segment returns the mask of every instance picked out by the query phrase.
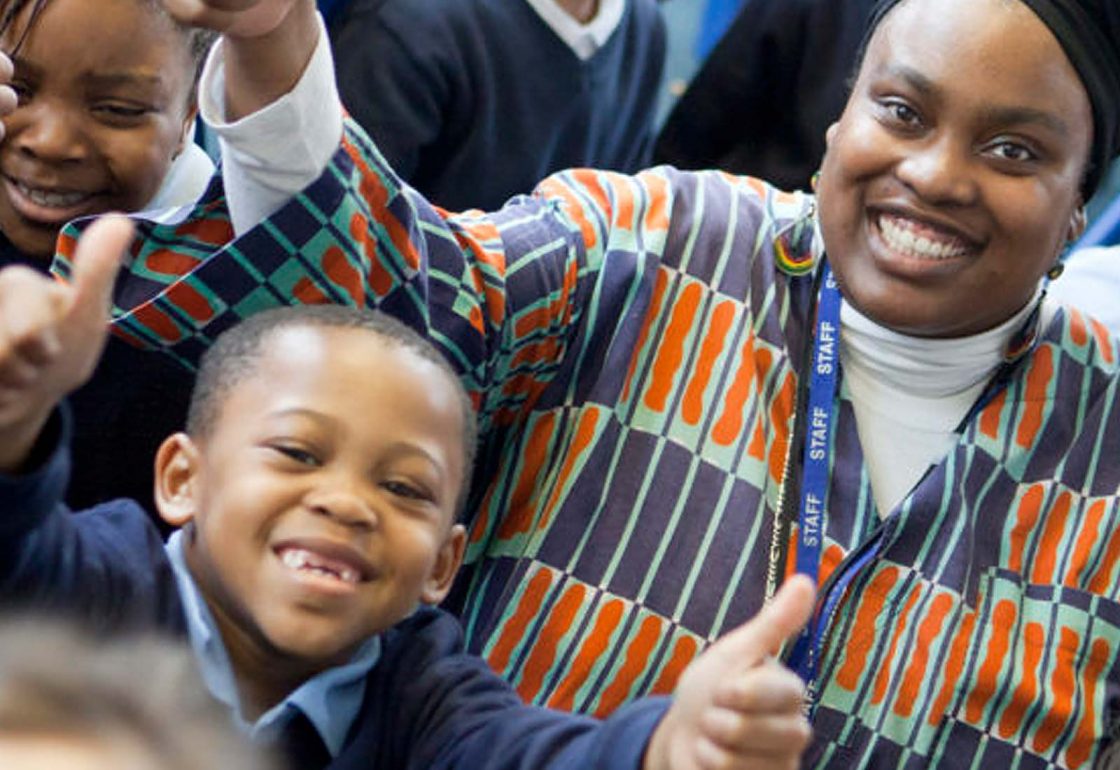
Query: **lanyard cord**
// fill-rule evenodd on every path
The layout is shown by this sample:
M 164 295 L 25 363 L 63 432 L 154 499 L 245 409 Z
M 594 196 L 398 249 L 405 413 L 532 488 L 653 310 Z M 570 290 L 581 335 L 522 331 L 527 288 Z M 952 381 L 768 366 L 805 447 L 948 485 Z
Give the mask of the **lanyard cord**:
M 808 325 L 798 360 L 797 378 L 798 382 L 790 432 L 783 463 L 769 555 L 765 597 L 768 602 L 773 596 L 784 577 L 785 567 L 788 561 L 790 541 L 793 523 L 799 512 L 802 465 L 794 461 L 795 454 L 804 446 L 810 386 L 811 378 L 809 374 L 814 347 L 816 322 Z M 825 271 L 823 267 L 826 258 L 823 254 L 813 279 L 811 294 L 814 305 L 814 322 L 819 302 L 821 284 Z

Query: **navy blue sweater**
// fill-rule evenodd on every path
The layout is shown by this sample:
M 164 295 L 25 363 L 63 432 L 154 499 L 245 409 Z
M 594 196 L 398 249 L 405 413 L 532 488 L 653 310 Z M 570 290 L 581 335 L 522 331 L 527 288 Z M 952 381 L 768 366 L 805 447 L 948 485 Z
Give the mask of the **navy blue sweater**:
M 665 699 L 645 699 L 623 709 L 604 721 L 524 705 L 507 683 L 492 672 L 481 659 L 463 654 L 461 630 L 454 617 L 431 607 L 418 612 L 383 635 L 382 656 L 369 675 L 364 702 L 339 756 L 326 766 L 332 770 L 457 768 L 464 770 L 610 769 L 625 770 L 640 768 L 646 742 L 668 705 Z M 149 627 L 185 635 L 185 620 L 175 581 L 160 535 L 140 505 L 121 499 L 74 515 L 60 502 L 69 470 L 68 421 L 64 411 L 56 413 L 32 455 L 33 471 L 20 477 L 0 476 L 0 605 L 48 608 L 79 614 L 103 631 Z
M 655 0 L 630 0 L 617 29 L 593 58 L 582 62 L 524 0 L 349 0 L 334 12 L 330 29 L 340 91 L 347 110 L 368 132 L 396 171 L 434 203 L 452 210 L 471 208 L 496 209 L 514 194 L 527 193 L 550 172 L 583 165 L 627 172 L 642 169 L 648 163 L 665 57 L 665 24 Z

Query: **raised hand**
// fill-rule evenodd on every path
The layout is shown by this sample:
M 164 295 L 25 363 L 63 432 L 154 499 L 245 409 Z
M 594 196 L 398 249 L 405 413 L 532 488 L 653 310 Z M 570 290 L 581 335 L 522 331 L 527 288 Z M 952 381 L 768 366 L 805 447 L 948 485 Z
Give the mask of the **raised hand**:
M 18 102 L 17 96 L 10 84 L 13 76 L 13 66 L 9 57 L 5 53 L 0 53 L 0 119 L 9 115 L 16 109 Z M 0 121 L 0 141 L 5 136 L 5 127 Z
M 245 37 L 257 37 L 270 33 L 280 25 L 300 0 L 163 0 L 164 5 L 170 14 L 180 22 L 194 26 L 209 28 L 230 36 Z
M 268 106 L 286 94 L 295 86 L 311 58 L 321 35 L 314 0 L 161 0 L 169 13 L 182 23 L 217 30 L 223 34 L 223 53 L 225 77 L 225 120 L 234 121 Z
M 124 217 L 108 216 L 93 224 L 79 240 L 71 283 L 64 284 L 22 265 L 0 269 L 0 471 L 14 471 L 21 466 L 55 405 L 67 394 L 90 378 L 105 344 L 111 290 L 123 252 L 132 239 L 133 225 Z
M 654 733 L 645 757 L 644 770 L 738 770 L 798 768 L 800 757 L 812 734 L 803 712 L 804 685 L 797 675 L 773 659 L 783 643 L 797 635 L 812 613 L 815 591 L 812 581 L 801 574 L 787 580 L 771 602 L 751 620 L 722 637 L 691 664 L 680 679 L 671 708 Z

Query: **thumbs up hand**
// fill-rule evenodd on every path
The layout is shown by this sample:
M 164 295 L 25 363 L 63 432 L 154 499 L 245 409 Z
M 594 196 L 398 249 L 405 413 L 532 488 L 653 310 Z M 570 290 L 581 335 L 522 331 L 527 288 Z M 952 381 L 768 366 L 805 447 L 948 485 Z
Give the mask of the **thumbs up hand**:
M 673 704 L 653 734 L 646 753 L 643 770 L 750 770 L 756 768 L 798 768 L 800 757 L 812 734 L 803 712 L 804 684 L 798 676 L 772 658 L 785 641 L 795 638 L 812 613 L 816 590 L 810 578 L 797 574 L 787 581 L 771 601 L 752 619 L 719 639 L 686 669 L 678 685 Z
M 25 266 L 12 266 L 0 270 L 0 472 L 13 472 L 21 467 L 58 400 L 90 378 L 105 344 L 111 292 L 122 253 L 131 241 L 133 228 L 126 218 L 110 215 L 93 224 L 79 240 L 71 283 L 66 285 Z

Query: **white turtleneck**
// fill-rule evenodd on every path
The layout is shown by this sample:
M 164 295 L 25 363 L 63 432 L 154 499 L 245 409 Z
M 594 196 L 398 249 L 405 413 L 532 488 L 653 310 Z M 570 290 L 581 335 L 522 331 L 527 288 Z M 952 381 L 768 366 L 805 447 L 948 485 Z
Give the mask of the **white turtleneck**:
M 1034 300 L 998 327 L 973 336 L 948 339 L 919 338 L 896 333 L 867 318 L 845 301 L 841 308 L 841 359 L 844 381 L 853 406 L 858 431 L 879 516 L 884 517 L 899 504 L 933 464 L 940 462 L 957 440 L 956 429 L 999 366 L 1011 337 L 1019 330 L 1034 306 Z M 1042 320 L 1044 325 L 1051 312 L 1044 303 Z

